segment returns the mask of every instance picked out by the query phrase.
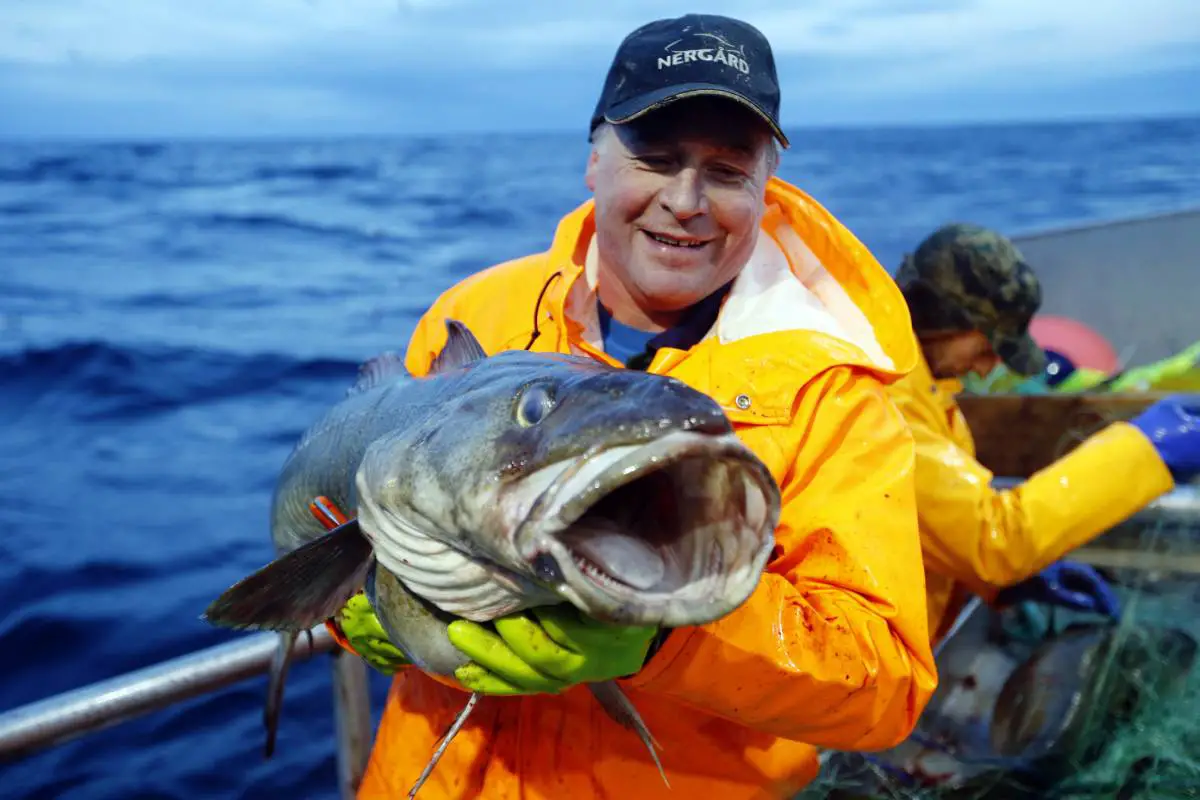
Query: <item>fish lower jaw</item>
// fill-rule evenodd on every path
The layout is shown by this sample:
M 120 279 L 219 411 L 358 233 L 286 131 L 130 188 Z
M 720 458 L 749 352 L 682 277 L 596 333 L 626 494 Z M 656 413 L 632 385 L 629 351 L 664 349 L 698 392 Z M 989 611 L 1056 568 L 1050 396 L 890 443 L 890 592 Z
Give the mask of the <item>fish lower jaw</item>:
M 746 601 L 757 587 L 766 558 L 755 558 L 738 567 L 714 570 L 678 583 L 645 589 L 629 585 L 587 558 L 565 548 L 556 548 L 560 575 L 556 592 L 589 617 L 612 624 L 675 627 L 702 625 L 722 618 Z M 719 564 L 719 551 L 713 557 Z

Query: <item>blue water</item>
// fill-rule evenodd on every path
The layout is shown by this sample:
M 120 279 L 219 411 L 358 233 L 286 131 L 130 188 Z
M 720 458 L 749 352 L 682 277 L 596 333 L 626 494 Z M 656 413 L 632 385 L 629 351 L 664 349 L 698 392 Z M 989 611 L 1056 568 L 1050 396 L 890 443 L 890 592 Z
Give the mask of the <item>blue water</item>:
M 587 196 L 582 174 L 586 150 L 579 138 L 557 135 L 288 143 L 40 144 L 0 146 L 0 525 L 0 711 L 237 637 L 206 626 L 197 615 L 225 587 L 270 558 L 266 508 L 275 474 L 296 436 L 350 382 L 361 358 L 404 346 L 417 316 L 442 289 L 481 267 L 546 246 L 558 218 Z M 889 268 L 931 228 L 950 219 L 969 219 L 1014 233 L 1061 224 L 1173 210 L 1200 204 L 1200 119 L 1116 124 L 796 132 L 781 174 L 808 189 L 855 230 Z M 293 669 L 275 760 L 261 760 L 264 678 L 76 740 L 0 770 L 0 795 L 13 798 L 331 797 L 336 779 L 328 663 L 323 659 Z M 377 714 L 387 682 L 373 682 Z

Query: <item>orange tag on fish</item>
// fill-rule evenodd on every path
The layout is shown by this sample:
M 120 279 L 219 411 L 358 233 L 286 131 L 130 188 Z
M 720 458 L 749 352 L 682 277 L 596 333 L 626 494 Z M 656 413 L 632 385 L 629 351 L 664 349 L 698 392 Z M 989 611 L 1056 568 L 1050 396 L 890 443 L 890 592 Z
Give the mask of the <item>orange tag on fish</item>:
M 309 503 L 309 508 L 314 517 L 324 525 L 327 530 L 332 530 L 345 523 L 349 520 L 330 499 L 324 496 L 319 496 Z M 330 634 L 341 647 L 357 656 L 362 657 L 351 645 L 335 620 L 331 619 L 325 621 L 325 625 Z
M 332 530 L 349 521 L 337 506 L 328 498 L 324 496 L 318 496 L 309 503 L 309 508 L 314 517 L 324 525 L 327 530 Z

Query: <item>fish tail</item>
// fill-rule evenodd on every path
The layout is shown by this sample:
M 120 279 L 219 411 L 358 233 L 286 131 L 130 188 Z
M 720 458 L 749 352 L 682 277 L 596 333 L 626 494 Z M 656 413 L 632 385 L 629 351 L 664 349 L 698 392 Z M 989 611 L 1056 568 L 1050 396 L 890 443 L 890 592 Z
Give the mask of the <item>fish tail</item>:
M 615 681 L 605 681 L 587 684 L 590 691 L 611 718 L 623 727 L 636 733 L 646 746 L 652 757 L 665 784 L 671 788 L 657 751 L 660 747 L 632 702 Z
M 266 738 L 264 749 L 264 758 L 269 759 L 273 755 L 282 703 L 284 687 L 294 648 L 300 633 L 293 631 L 279 634 L 279 640 L 270 665 L 267 695 L 263 716 Z
M 241 629 L 260 629 L 295 632 L 303 631 L 332 618 L 353 595 L 362 588 L 373 561 L 373 548 L 362 533 L 355 518 L 331 531 L 280 557 L 229 588 L 206 609 L 202 617 L 212 625 Z

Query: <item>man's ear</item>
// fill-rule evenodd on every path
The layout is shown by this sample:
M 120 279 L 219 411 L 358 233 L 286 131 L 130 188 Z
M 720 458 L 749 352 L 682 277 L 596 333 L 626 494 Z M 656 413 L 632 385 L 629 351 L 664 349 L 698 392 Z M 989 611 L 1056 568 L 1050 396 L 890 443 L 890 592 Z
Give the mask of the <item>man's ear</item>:
M 585 171 L 585 183 L 590 191 L 595 191 L 595 181 L 600 155 L 597 147 L 592 146 Z

